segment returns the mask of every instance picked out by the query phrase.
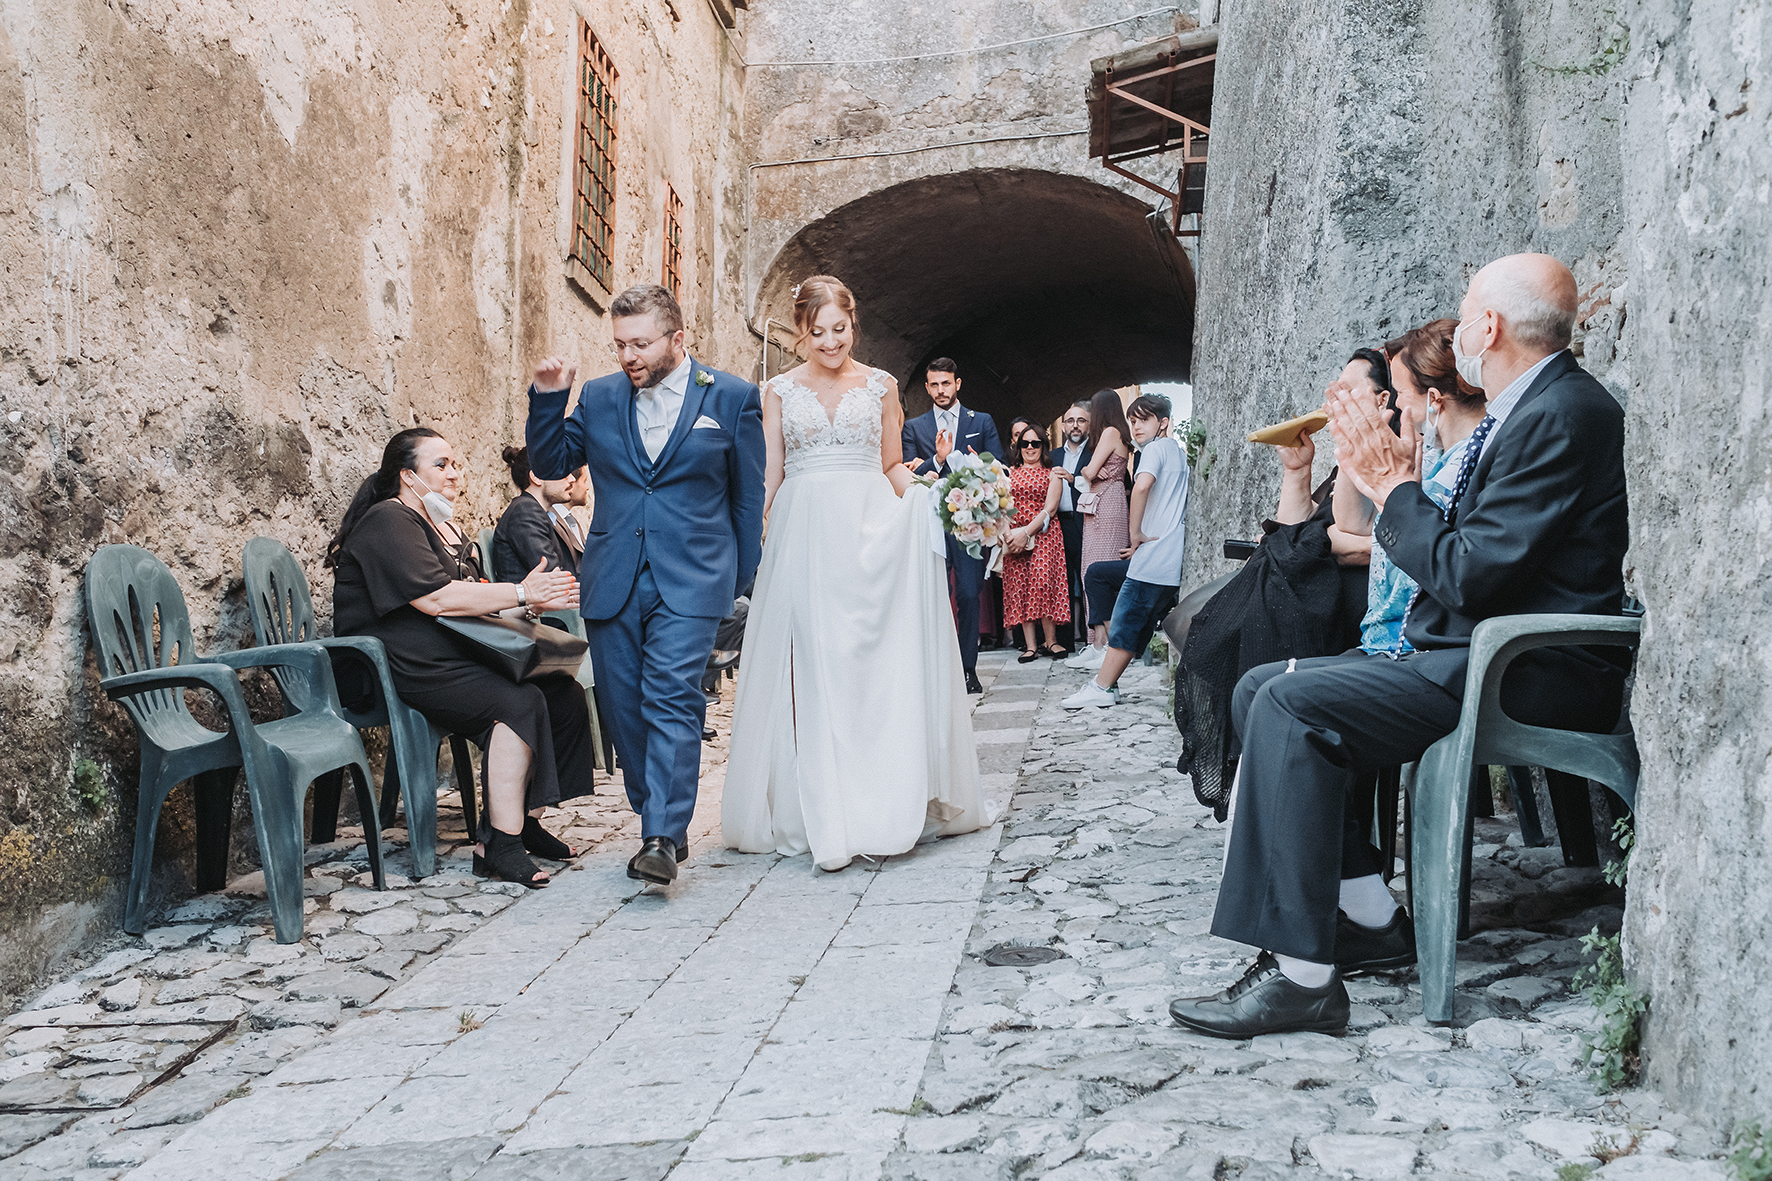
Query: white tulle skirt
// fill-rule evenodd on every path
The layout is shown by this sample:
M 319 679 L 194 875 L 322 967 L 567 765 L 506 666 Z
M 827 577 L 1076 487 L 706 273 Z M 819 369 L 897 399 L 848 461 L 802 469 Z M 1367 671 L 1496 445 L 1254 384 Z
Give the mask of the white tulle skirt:
M 838 454 L 795 467 L 777 492 L 746 627 L 722 804 L 724 844 L 746 852 L 811 853 L 818 866 L 835 869 L 857 854 L 901 854 L 926 837 L 970 832 L 985 825 L 970 713 L 929 490 L 915 485 L 901 500 L 873 458 Z

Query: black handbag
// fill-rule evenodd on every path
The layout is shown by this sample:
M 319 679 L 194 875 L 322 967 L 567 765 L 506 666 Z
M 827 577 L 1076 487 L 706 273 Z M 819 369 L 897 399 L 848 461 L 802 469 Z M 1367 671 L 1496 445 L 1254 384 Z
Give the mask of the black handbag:
M 491 616 L 436 616 L 436 621 L 459 637 L 459 646 L 473 659 L 517 683 L 556 673 L 576 676 L 588 649 L 586 641 L 560 628 L 538 625 L 532 621 Z

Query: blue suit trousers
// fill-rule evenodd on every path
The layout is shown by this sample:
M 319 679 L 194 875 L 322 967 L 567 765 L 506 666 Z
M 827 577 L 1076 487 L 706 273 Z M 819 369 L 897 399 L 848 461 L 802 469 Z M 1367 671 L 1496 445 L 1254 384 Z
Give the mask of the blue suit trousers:
M 678 615 L 671 611 L 660 596 L 649 564 L 640 571 L 628 600 L 619 613 L 607 620 L 586 620 L 586 634 L 620 762 L 630 804 L 642 820 L 642 838 L 669 837 L 680 850 L 687 847 L 689 824 L 695 809 L 707 702 L 699 686 L 721 618 Z
M 954 577 L 952 596 L 957 609 L 956 627 L 964 672 L 968 675 L 975 673 L 980 635 L 980 597 L 984 582 L 985 558 L 972 558 L 961 543 L 949 534 L 946 539 L 948 566 Z

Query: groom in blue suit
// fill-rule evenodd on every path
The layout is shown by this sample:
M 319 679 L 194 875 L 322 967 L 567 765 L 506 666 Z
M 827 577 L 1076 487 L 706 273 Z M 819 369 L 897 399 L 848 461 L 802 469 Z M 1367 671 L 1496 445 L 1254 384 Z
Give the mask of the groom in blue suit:
M 990 415 L 975 413 L 959 403 L 960 380 L 954 360 L 942 356 L 928 363 L 924 385 L 934 405 L 930 411 L 904 423 L 900 451 L 906 463 L 920 457 L 919 474 L 948 475 L 947 457 L 955 450 L 1004 458 L 995 422 Z M 947 536 L 947 566 L 954 576 L 953 596 L 957 610 L 956 626 L 968 693 L 983 693 L 976 672 L 979 631 L 979 599 L 987 560 L 970 556 L 959 542 Z
M 642 285 L 625 290 L 610 304 L 614 350 L 623 371 L 584 383 L 574 414 L 564 414 L 576 372 L 556 357 L 537 364 L 526 433 L 531 469 L 542 479 L 560 479 L 588 464 L 595 499 L 581 570 L 582 615 L 600 687 L 599 705 L 611 725 L 630 803 L 642 819 L 642 846 L 628 866 L 629 878 L 668 885 L 688 852 L 688 828 L 696 802 L 706 701 L 699 684 L 721 620 L 756 572 L 761 554 L 765 453 L 758 386 L 699 364 L 686 353 L 680 305 L 662 286 Z

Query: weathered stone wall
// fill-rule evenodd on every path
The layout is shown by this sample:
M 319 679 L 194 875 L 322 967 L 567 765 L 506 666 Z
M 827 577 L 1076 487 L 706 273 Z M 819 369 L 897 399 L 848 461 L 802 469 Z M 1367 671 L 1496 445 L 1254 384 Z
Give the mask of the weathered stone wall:
M 64 949 L 112 924 L 134 823 L 135 738 L 124 717 L 99 694 L 84 631 L 80 571 L 97 545 L 129 540 L 170 563 L 185 590 L 200 650 L 250 643 L 238 555 L 252 535 L 276 536 L 303 558 L 323 612 L 331 585 L 317 563 L 325 540 L 391 431 L 421 421 L 451 436 L 470 471 L 462 516 L 489 525 L 510 495 L 498 449 L 520 438 L 527 360 L 545 347 L 577 355 L 589 373 L 609 368 L 605 319 L 563 279 L 575 16 L 570 0 L 373 0 L 317 5 L 284 0 L 8 0 L 0 6 L 0 590 L 0 723 L 10 750 L 0 776 L 0 995 L 16 991 Z M 738 223 L 728 174 L 738 87 L 725 36 L 706 3 L 596 0 L 582 9 L 623 72 L 617 285 L 660 278 L 663 178 L 685 199 L 686 301 L 698 341 L 718 364 L 743 331 L 734 270 L 718 241 Z M 188 802 L 175 795 L 160 823 L 166 885 L 177 890 L 190 845 Z M 103 769 L 107 798 L 90 807 L 76 799 L 72 770 L 81 758 Z M 235 851 L 249 858 L 253 841 L 240 792 Z
M 1772 1020 L 1763 1001 L 1772 987 L 1772 695 L 1772 634 L 1772 349 L 1772 106 L 1772 23 L 1761 4 L 1637 4 L 1628 7 L 1631 43 L 1623 130 L 1631 298 L 1627 327 L 1634 391 L 1626 426 L 1636 582 L 1648 606 L 1633 717 L 1643 764 L 1637 851 L 1632 862 L 1626 948 L 1651 1005 L 1645 1053 L 1651 1079 L 1692 1109 L 1724 1122 L 1772 1114 Z
M 1759 5 L 1640 2 L 1613 14 L 1596 6 L 1298 0 L 1277 6 L 1236 0 L 1224 6 L 1200 284 L 1194 403 L 1215 458 L 1192 496 L 1187 581 L 1197 584 L 1229 568 L 1217 550 L 1223 536 L 1251 536 L 1274 503 L 1280 469 L 1270 449 L 1242 442 L 1247 429 L 1311 408 L 1350 350 L 1455 308 L 1469 273 L 1498 254 L 1542 249 L 1571 263 L 1582 290 L 1582 359 L 1627 406 L 1633 542 L 1625 573 L 1648 610 L 1632 712 L 1643 760 L 1638 851 L 1632 866 L 1626 952 L 1652 1003 L 1646 1052 L 1649 1076 L 1689 1110 L 1719 1120 L 1765 1114 L 1772 1028 L 1758 999 L 1772 982 L 1768 937 L 1768 682 L 1772 645 L 1763 632 L 1772 554 L 1772 416 L 1766 342 L 1772 323 L 1767 88 L 1772 31 Z M 1324 434 L 1318 475 L 1331 463 Z
M 835 20 L 828 2 L 773 0 L 756 5 L 748 26 L 745 140 L 748 233 L 742 253 L 746 304 L 756 328 L 791 317 L 792 286 L 819 269 L 835 273 L 854 289 L 861 309 L 861 357 L 899 376 L 910 414 L 927 408 L 917 364 L 945 350 L 961 361 L 965 400 L 1004 419 L 1026 407 L 1041 415 L 1101 386 L 1186 377 L 1193 263 L 1171 237 L 1152 234 L 1143 219 L 1160 198 L 1088 160 L 1084 96 L 1093 59 L 1195 26 L 1193 5 L 1128 21 L 1127 16 L 1159 7 L 1094 0 L 1040 0 L 1031 4 L 854 5 Z M 1163 161 L 1151 161 L 1150 176 L 1174 182 Z M 771 372 L 794 363 L 785 353 L 771 353 Z
M 1354 348 L 1380 342 L 1435 316 L 1454 315 L 1468 276 L 1492 257 L 1538 249 L 1569 261 L 1583 289 L 1583 321 L 1577 332 L 1589 366 L 1623 398 L 1628 384 L 1618 345 L 1623 282 L 1618 149 L 1619 85 L 1615 69 L 1582 73 L 1616 36 L 1610 17 L 1570 0 L 1539 6 L 1303 0 L 1271 5 L 1236 0 L 1224 4 L 1213 118 L 1212 160 L 1202 240 L 1194 373 L 1196 418 L 1207 428 L 1210 465 L 1192 493 L 1187 582 L 1205 582 L 1229 569 L 1218 550 L 1223 537 L 1253 537 L 1277 501 L 1280 468 L 1272 448 L 1243 441 L 1251 429 L 1312 409 Z M 1329 435 L 1319 435 L 1318 478 L 1332 467 Z

